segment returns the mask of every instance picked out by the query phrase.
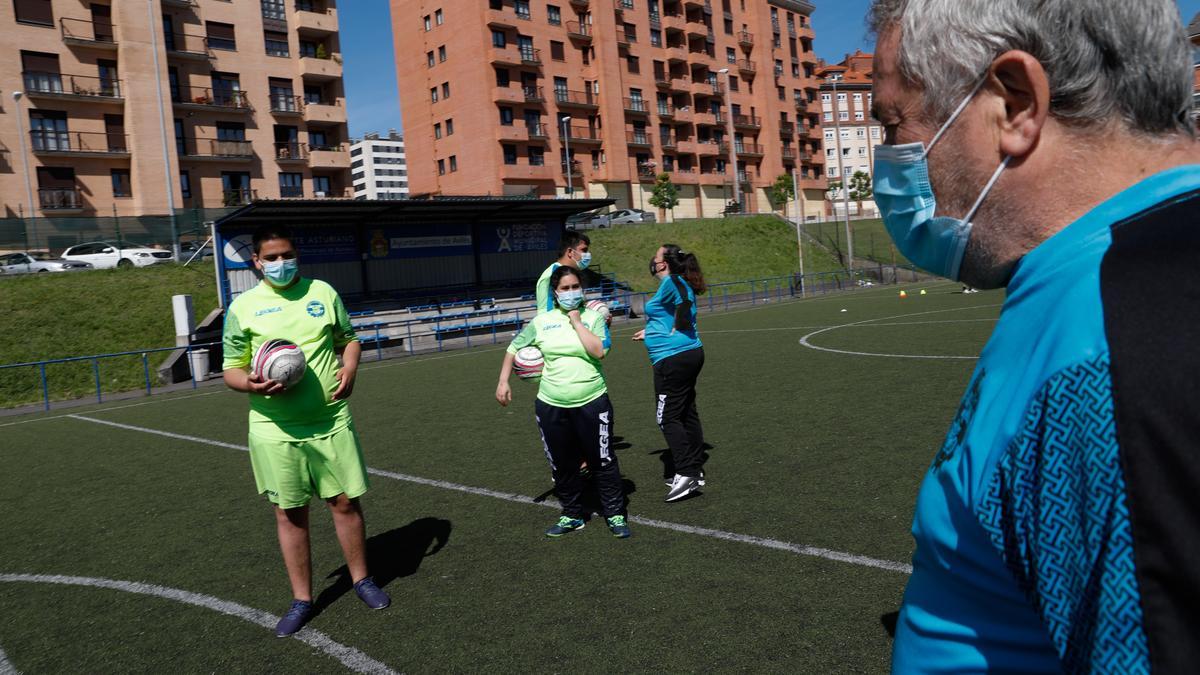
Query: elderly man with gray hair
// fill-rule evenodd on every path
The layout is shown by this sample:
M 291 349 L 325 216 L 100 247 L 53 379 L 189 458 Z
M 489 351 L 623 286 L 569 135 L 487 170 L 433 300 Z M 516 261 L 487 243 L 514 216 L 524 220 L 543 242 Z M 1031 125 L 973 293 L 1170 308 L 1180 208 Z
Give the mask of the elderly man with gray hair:
M 912 529 L 917 548 L 897 627 L 893 659 L 894 672 L 1194 672 L 1200 665 L 1200 378 L 1200 155 L 1191 124 L 1192 66 L 1179 11 L 1171 0 L 874 0 L 869 21 L 877 36 L 873 112 L 887 132 L 876 154 L 875 195 L 886 225 L 903 254 L 925 269 L 981 288 L 1008 288 L 1001 316 L 973 374 L 955 419 L 919 490 Z

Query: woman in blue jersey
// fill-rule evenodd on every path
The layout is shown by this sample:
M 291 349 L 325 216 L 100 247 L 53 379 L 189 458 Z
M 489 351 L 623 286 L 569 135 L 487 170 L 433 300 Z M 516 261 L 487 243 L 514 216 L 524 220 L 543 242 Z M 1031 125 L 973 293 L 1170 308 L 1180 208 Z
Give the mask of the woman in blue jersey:
M 657 407 L 656 418 L 670 448 L 665 462 L 669 489 L 665 501 L 674 502 L 688 496 L 704 485 L 704 439 L 696 404 L 696 383 L 704 363 L 704 351 L 698 336 L 696 296 L 707 291 L 701 268 L 696 256 L 672 244 L 666 244 L 658 249 L 649 266 L 651 274 L 661 280 L 657 293 L 645 305 L 646 328 L 634 335 L 633 340 L 644 340 L 653 368 Z
M 517 351 L 532 345 L 542 352 L 544 364 L 535 405 L 535 415 L 555 482 L 555 490 L 563 511 L 557 523 L 546 531 L 547 536 L 558 537 L 583 528 L 586 514 L 582 499 L 585 481 L 581 475 L 581 459 L 586 459 L 599 491 L 603 514 L 614 537 L 625 538 L 631 534 L 623 513 L 624 497 L 618 461 L 611 445 L 613 413 L 601 364 L 611 345 L 607 322 L 601 314 L 583 306 L 583 293 L 579 271 L 565 264 L 553 270 L 548 284 L 553 298 L 553 309 L 534 316 L 508 347 L 501 370 L 495 396 L 503 407 L 513 400 L 509 381 Z

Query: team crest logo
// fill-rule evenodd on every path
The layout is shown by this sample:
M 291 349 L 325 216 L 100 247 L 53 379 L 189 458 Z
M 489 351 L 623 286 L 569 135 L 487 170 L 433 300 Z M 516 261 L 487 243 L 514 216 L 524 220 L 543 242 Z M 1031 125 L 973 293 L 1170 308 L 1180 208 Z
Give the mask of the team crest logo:
M 306 309 L 309 315 L 315 318 L 319 318 L 325 315 L 325 306 L 319 301 L 313 300 L 307 304 Z

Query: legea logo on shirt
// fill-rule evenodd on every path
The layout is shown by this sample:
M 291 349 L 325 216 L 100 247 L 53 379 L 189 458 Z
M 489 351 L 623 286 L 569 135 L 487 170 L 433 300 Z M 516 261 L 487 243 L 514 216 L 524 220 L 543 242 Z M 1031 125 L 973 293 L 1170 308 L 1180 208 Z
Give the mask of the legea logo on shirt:
M 315 318 L 322 317 L 325 313 L 325 306 L 320 301 L 314 300 L 307 303 L 306 309 L 309 315 Z
M 543 330 L 550 330 L 559 328 L 563 327 L 561 323 L 548 323 L 543 326 Z
M 278 306 L 273 307 L 261 309 L 255 312 L 255 317 L 260 316 L 272 313 L 282 312 L 282 307 Z

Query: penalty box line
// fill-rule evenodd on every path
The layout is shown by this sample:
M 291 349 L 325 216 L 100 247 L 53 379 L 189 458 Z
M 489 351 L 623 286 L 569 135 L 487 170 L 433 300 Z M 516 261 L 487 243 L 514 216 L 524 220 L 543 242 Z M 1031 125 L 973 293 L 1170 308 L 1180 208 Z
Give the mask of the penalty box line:
M 630 515 L 629 521 L 643 526 L 794 553 L 795 554 L 907 574 L 912 574 L 912 565 L 822 548 L 798 544 L 780 540 Z M 560 505 L 549 502 L 535 502 L 533 497 L 455 483 L 373 468 L 367 468 L 369 474 L 389 479 L 528 505 L 532 504 L 557 509 Z M 217 447 L 248 452 L 247 446 L 204 438 L 72 414 L 70 418 L 97 424 Z

